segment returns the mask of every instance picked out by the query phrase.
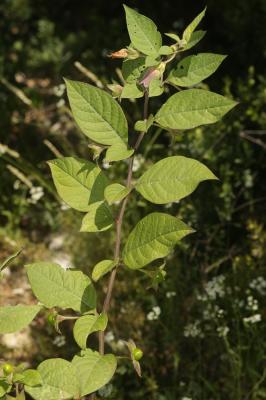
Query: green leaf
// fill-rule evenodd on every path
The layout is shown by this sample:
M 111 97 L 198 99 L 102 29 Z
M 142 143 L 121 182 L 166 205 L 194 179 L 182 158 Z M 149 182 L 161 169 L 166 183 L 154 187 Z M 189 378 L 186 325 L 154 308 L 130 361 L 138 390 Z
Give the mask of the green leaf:
M 144 57 L 140 57 L 140 58 L 132 60 L 127 60 L 123 61 L 122 68 L 122 74 L 125 81 L 129 83 L 136 83 L 139 79 L 142 74 L 145 70 L 146 68 L 146 64 L 145 66 L 146 61 Z
M 157 27 L 153 21 L 145 16 L 128 7 L 124 5 L 126 15 L 126 19 L 128 31 L 131 41 L 134 47 L 138 50 L 147 55 L 157 55 L 162 44 L 162 38 L 160 32 L 158 32 Z
M 42 307 L 38 305 L 26 306 L 28 305 L 18 305 L 14 306 L 8 306 L 0 307 L 0 334 L 12 333 L 20 330 L 24 328 L 30 324 Z
M 135 123 L 134 129 L 137 131 L 143 132 L 147 132 L 152 125 L 154 121 L 154 116 L 151 114 L 150 114 L 147 120 L 140 120 Z
M 159 50 L 159 54 L 162 55 L 169 55 L 173 54 L 173 50 L 174 51 L 172 47 L 168 46 L 162 46 Z
M 191 129 L 204 124 L 211 124 L 216 122 L 236 105 L 236 102 L 215 93 L 200 89 L 190 89 L 177 93 L 170 97 L 157 113 L 154 120 L 160 125 L 166 128 L 173 129 Z
M 5 394 L 9 392 L 12 386 L 8 382 L 4 381 L 0 381 L 0 398 L 4 398 Z
M 160 64 L 161 60 L 159 58 L 159 62 L 157 58 L 158 57 L 151 56 L 147 56 L 145 60 L 145 66 L 148 67 L 155 66 L 159 64 Z
M 173 33 L 165 33 L 165 35 L 169 37 L 175 41 L 178 42 L 180 42 L 181 39 L 180 38 L 177 34 Z
M 20 378 L 16 380 L 23 384 L 29 386 L 37 386 L 42 384 L 42 379 L 40 374 L 39 371 L 32 369 L 30 369 L 23 371 Z
M 88 161 L 72 157 L 66 157 L 64 158 L 56 159 L 48 162 L 57 191 L 59 195 L 63 200 L 66 203 L 73 208 L 83 212 L 87 212 L 91 204 L 103 200 L 104 196 L 104 190 L 109 182 L 103 172 L 94 164 Z
M 119 144 L 117 145 L 116 145 L 109 147 L 106 153 L 105 160 L 105 161 L 110 162 L 118 161 L 126 159 L 130 157 L 134 152 L 134 150 L 133 149 L 129 149 L 123 144 Z
M 101 355 L 97 352 L 93 351 L 89 349 L 85 349 L 87 350 L 82 351 L 80 356 L 75 356 L 72 361 L 73 366 L 76 368 L 77 373 L 80 383 L 80 395 L 83 396 L 95 392 L 110 381 L 114 374 L 117 366 L 116 358 L 113 354 Z
M 178 86 L 185 87 L 196 85 L 214 73 L 226 57 L 225 55 L 214 54 L 210 53 L 200 53 L 200 54 L 187 57 L 180 61 L 177 65 L 176 69 L 172 70 L 166 80 Z
M 150 84 L 149 89 L 149 97 L 154 97 L 159 96 L 164 92 L 164 88 L 160 79 L 153 79 Z
M 132 82 L 130 83 L 126 83 L 123 88 L 121 95 L 121 99 L 134 99 L 143 97 L 144 93 L 144 91 L 138 86 L 136 82 Z
M 72 399 L 73 395 L 66 392 L 65 391 L 55 387 L 45 384 L 40 385 L 42 386 L 37 386 L 33 387 L 25 385 L 25 391 L 35 400 L 65 400 Z
M 124 186 L 118 183 L 114 183 L 106 187 L 104 194 L 106 200 L 110 205 L 114 203 L 120 202 L 122 200 L 130 193 L 131 189 Z
M 80 394 L 79 381 L 76 374 L 77 372 L 74 366 L 70 362 L 60 358 L 55 358 L 46 360 L 39 365 L 37 369 L 41 376 L 43 383 L 48 386 L 60 390 L 60 397 L 56 397 L 55 399 L 67 398 L 71 397 L 80 398 Z
M 109 272 L 116 266 L 118 262 L 113 260 L 102 260 L 94 266 L 92 274 L 92 278 L 95 282 L 97 281 L 103 276 Z
M 104 313 L 96 316 L 92 315 L 85 315 L 76 320 L 73 331 L 74 336 L 75 340 L 79 346 L 83 349 L 87 348 L 86 347 L 87 340 L 88 336 L 94 332 L 100 331 L 104 331 L 106 328 L 108 321 L 107 314 Z
M 191 49 L 193 47 L 206 35 L 206 31 L 200 30 L 196 31 L 194 31 L 191 36 L 189 41 L 185 46 L 183 50 L 183 51 Z
M 4 261 L 0 266 L 0 271 L 1 271 L 8 267 L 14 260 L 16 258 L 20 255 L 23 249 L 21 249 L 19 250 L 4 260 Z
M 47 308 L 58 307 L 65 309 L 69 308 L 82 313 L 95 308 L 96 304 L 96 294 L 90 279 L 85 274 L 80 271 L 72 270 L 65 270 L 55 263 L 41 262 L 32 264 L 26 266 L 27 273 L 33 292 L 40 302 L 46 306 Z
M 110 210 L 109 206 L 103 201 L 92 204 L 89 208 L 89 211 L 84 217 L 81 225 L 80 232 L 98 232 L 105 231 L 111 228 L 113 221 L 113 217 Z
M 182 38 L 188 42 L 190 41 L 192 33 L 193 33 L 205 15 L 206 11 L 206 6 L 203 11 L 190 23 L 184 31 L 183 33 L 183 37 Z
M 138 222 L 138 223 L 128 237 L 123 253 L 123 259 L 125 264 L 132 269 L 139 269 L 156 259 L 164 257 L 168 255 L 177 243 L 179 241 L 184 237 L 195 231 L 179 219 L 167 214 L 155 212 L 148 215 Z
M 146 199 L 156 204 L 164 204 L 182 199 L 192 193 L 197 187 L 199 183 L 205 180 L 217 179 L 215 175 L 204 165 L 198 161 L 193 159 L 181 156 L 172 156 L 161 160 L 148 169 L 138 180 L 135 186 L 136 190 Z
M 122 109 L 115 99 L 114 100 L 110 94 L 100 89 L 88 84 L 69 80 L 65 80 L 67 89 L 68 96 L 73 115 L 76 121 L 83 133 L 95 142 L 106 145 L 114 145 L 119 143 L 123 143 L 127 144 L 128 138 L 128 128 L 126 119 Z

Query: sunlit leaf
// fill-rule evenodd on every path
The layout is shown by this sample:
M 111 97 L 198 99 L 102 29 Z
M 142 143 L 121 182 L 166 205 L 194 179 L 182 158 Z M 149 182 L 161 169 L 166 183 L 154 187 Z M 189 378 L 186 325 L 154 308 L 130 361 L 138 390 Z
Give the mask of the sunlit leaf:
M 38 305 L 18 305 L 14 306 L 8 306 L 0 307 L 0 334 L 11 333 L 16 332 L 24 328 L 31 323 L 42 307 Z
M 192 193 L 197 187 L 200 182 L 211 179 L 217 179 L 213 173 L 204 165 L 198 161 L 193 159 L 181 156 L 173 156 L 160 160 L 151 167 L 140 177 L 135 186 L 136 190 L 141 193 L 143 197 L 152 202 L 158 204 L 164 204 L 182 199 Z
M 206 124 L 211 124 L 216 122 L 237 104 L 235 101 L 215 93 L 206 90 L 198 89 L 190 89 L 176 93 L 170 97 L 157 113 L 154 120 L 160 125 L 166 128 L 173 129 L 189 129 Z
M 112 226 L 113 222 L 113 217 L 111 213 L 110 209 L 107 203 L 101 201 L 90 205 L 88 212 L 84 217 L 81 225 L 80 232 L 99 232 L 107 230 Z
M 182 238 L 195 231 L 179 219 L 167 214 L 155 212 L 148 215 L 138 222 L 138 223 L 128 237 L 123 253 L 123 261 L 130 269 L 139 269 L 156 259 L 167 256 L 174 247 Z
M 30 264 L 26 266 L 26 269 L 33 292 L 40 302 L 46 306 L 47 308 L 58 307 L 65 309 L 71 308 L 72 309 L 79 312 L 85 312 L 95 308 L 96 302 L 96 294 L 91 281 L 85 274 L 80 271 L 74 270 L 65 270 L 56 263 L 40 262 L 38 263 Z
M 73 330 L 73 333 L 75 340 L 79 346 L 83 349 L 84 349 L 88 346 L 86 346 L 88 336 L 94 332 L 100 331 L 104 331 L 106 328 L 108 320 L 107 316 L 105 313 L 98 315 L 86 315 L 82 316 L 76 320 Z

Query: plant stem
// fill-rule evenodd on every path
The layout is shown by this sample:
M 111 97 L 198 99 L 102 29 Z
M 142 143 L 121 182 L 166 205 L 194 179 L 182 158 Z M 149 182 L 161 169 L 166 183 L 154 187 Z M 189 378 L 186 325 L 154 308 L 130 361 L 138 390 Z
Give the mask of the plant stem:
M 122 204 L 116 220 L 116 238 L 114 255 L 114 259 L 120 259 L 121 236 L 122 225 L 127 203 L 129 198 L 129 193 L 122 202 Z M 107 291 L 102 311 L 103 312 L 107 313 L 109 309 L 115 280 L 117 271 L 119 264 L 118 264 L 111 273 L 109 280 L 108 285 Z M 129 162 L 126 186 L 129 187 L 131 186 L 132 177 L 133 173 L 133 165 L 134 161 L 135 153 L 138 149 L 143 138 L 146 132 L 142 132 L 139 136 L 134 146 L 135 151 Z M 148 117 L 148 109 L 149 95 L 148 90 L 145 90 L 144 99 L 144 106 L 143 117 L 145 121 Z M 104 354 L 104 331 L 99 331 L 99 350 L 100 354 Z

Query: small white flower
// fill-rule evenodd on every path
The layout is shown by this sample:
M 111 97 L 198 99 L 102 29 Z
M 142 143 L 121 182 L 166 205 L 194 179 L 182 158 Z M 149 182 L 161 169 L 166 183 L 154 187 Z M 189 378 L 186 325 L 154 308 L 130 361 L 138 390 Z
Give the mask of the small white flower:
M 138 171 L 143 164 L 145 160 L 143 156 L 139 155 L 135 156 L 133 163 L 132 171 L 134 172 Z
M 114 341 L 115 338 L 113 333 L 114 332 L 110 331 L 106 333 L 105 337 L 105 341 L 106 343 L 110 343 Z
M 159 317 L 161 313 L 161 310 L 159 306 L 154 306 L 151 311 L 147 314 L 147 318 L 149 321 L 158 320 Z
M 262 319 L 260 314 L 255 314 L 249 317 L 243 318 L 243 322 L 246 324 L 254 324 L 260 322 Z
M 55 95 L 59 97 L 60 97 L 64 94 L 65 88 L 65 84 L 61 84 L 59 85 L 54 87 L 53 90 Z
M 30 190 L 30 196 L 31 196 L 29 200 L 28 201 L 33 204 L 35 204 L 43 197 L 44 193 L 44 191 L 42 187 L 38 186 L 33 186 Z
M 221 326 L 217 328 L 217 330 L 218 336 L 222 337 L 226 337 L 228 334 L 230 330 L 229 327 L 225 326 Z
M 62 211 L 65 211 L 70 209 L 72 207 L 68 206 L 65 202 L 62 202 L 60 207 Z
M 58 347 L 62 347 L 66 344 L 66 340 L 65 336 L 62 335 L 58 336 L 60 335 L 56 336 L 54 340 L 53 339 L 53 344 L 57 346 Z
M 166 295 L 167 298 L 171 298 L 176 296 L 176 292 L 174 291 L 169 291 L 171 292 L 167 292 Z
M 199 325 L 200 323 L 201 322 L 197 320 L 194 323 L 190 323 L 185 326 L 184 331 L 184 337 L 190 337 L 194 338 L 199 337 L 201 338 L 205 336 L 204 335 Z
M 13 185 L 14 190 L 18 190 L 19 189 L 21 185 L 21 181 L 17 179 L 17 181 L 16 179 Z
M 107 161 L 103 161 L 102 165 L 103 169 L 109 169 L 111 167 L 110 163 L 106 162 Z

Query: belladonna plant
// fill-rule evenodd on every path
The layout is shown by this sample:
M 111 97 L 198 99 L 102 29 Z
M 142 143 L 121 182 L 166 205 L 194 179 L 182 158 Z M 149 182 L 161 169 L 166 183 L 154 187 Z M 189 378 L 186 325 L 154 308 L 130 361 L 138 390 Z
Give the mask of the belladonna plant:
M 74 320 L 73 336 L 81 350 L 72 360 L 53 358 L 45 360 L 34 370 L 8 364 L 4 362 L 0 379 L 0 399 L 23 398 L 24 391 L 36 400 L 79 399 L 88 395 L 93 399 L 96 392 L 111 380 L 119 363 L 128 362 L 115 354 L 105 354 L 105 332 L 108 325 L 108 314 L 116 276 L 121 269 L 142 270 L 150 276 L 154 285 L 158 285 L 165 275 L 165 267 L 158 261 L 165 258 L 184 237 L 195 231 L 188 223 L 164 212 L 153 212 L 147 215 L 134 226 L 127 238 L 123 238 L 123 221 L 127 206 L 133 196 L 142 196 L 146 201 L 159 205 L 179 201 L 192 193 L 202 181 L 218 179 L 208 168 L 197 160 L 178 155 L 163 158 L 149 167 L 139 179 L 133 178 L 133 162 L 144 137 L 152 134 L 153 125 L 174 134 L 206 124 L 215 123 L 237 104 L 233 100 L 207 90 L 199 88 L 198 84 L 211 75 L 225 59 L 225 55 L 206 53 L 186 56 L 186 52 L 194 47 L 207 33 L 197 28 L 205 13 L 205 9 L 188 25 L 181 36 L 174 33 L 165 33 L 165 39 L 172 44 L 164 45 L 161 34 L 152 20 L 125 6 L 126 21 L 130 40 L 129 46 L 113 53 L 111 57 L 123 59 L 122 70 L 124 85 L 109 85 L 113 90 L 112 94 L 86 83 L 65 79 L 68 97 L 74 120 L 95 150 L 94 162 L 76 157 L 62 157 L 48 162 L 57 193 L 66 204 L 84 215 L 79 232 L 100 232 L 115 229 L 115 245 L 113 257 L 99 261 L 93 268 L 91 277 L 76 269 L 64 269 L 59 265 L 52 262 L 42 261 L 25 266 L 31 289 L 39 302 L 34 305 L 5 306 L 0 308 L 0 334 L 15 332 L 25 327 L 41 312 L 49 312 L 48 321 L 57 328 L 62 321 Z M 125 99 L 140 99 L 143 104 L 143 119 L 136 121 L 129 140 L 127 120 L 122 108 Z M 128 171 L 124 182 L 111 182 L 101 167 L 104 161 L 113 164 L 118 162 L 127 163 Z M 143 355 L 140 344 L 136 345 L 130 338 L 126 343 L 129 357 L 139 376 L 141 373 L 140 362 Z M 154 114 L 149 113 L 151 98 L 174 92 Z M 103 305 L 97 302 L 96 293 L 97 282 L 101 279 L 106 280 L 107 290 Z M 91 349 L 87 342 L 88 337 L 97 331 L 99 342 L 99 349 Z M 0 269 L 8 265 L 6 261 Z

